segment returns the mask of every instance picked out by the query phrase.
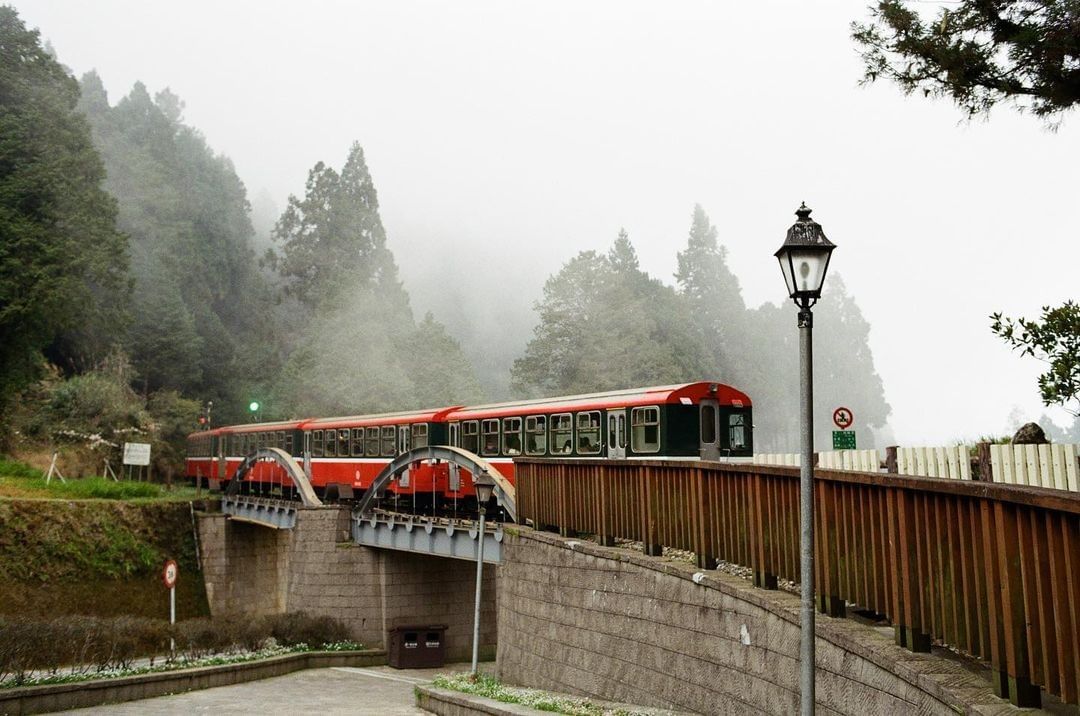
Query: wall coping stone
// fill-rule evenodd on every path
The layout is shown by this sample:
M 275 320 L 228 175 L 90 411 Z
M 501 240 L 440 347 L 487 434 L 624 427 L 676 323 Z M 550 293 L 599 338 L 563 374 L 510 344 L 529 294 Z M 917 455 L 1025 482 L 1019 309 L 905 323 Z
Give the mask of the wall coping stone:
M 1033 709 L 1021 709 L 994 695 L 991 683 L 960 661 L 958 656 L 944 656 L 941 649 L 934 647 L 935 653 L 915 653 L 896 645 L 892 639 L 881 634 L 879 628 L 847 618 L 833 618 L 818 612 L 815 622 L 816 637 L 863 658 L 940 701 L 957 712 L 977 716 L 989 714 L 1031 713 Z M 569 538 L 517 525 L 512 533 L 506 533 L 510 539 L 532 540 L 598 558 L 629 563 L 647 570 L 686 580 L 756 606 L 798 627 L 800 622 L 800 599 L 798 595 L 783 591 L 757 588 L 743 578 L 660 557 L 651 557 L 632 549 L 602 546 L 585 538 Z M 980 669 L 983 663 L 964 657 L 965 661 Z
M 56 684 L 31 685 L 0 690 L 0 713 L 11 716 L 49 712 L 137 700 L 190 691 L 248 682 L 282 675 L 305 669 L 347 666 L 356 667 L 383 665 L 387 663 L 386 651 L 379 649 L 350 651 L 323 651 L 301 652 L 234 664 L 226 664 Z
M 506 703 L 482 696 L 444 689 L 429 685 L 418 685 L 416 689 L 416 702 L 418 707 L 426 711 L 444 716 L 456 716 L 463 713 L 474 714 L 485 714 L 489 716 L 534 716 L 539 713 L 550 713 L 519 704 Z M 691 716 L 688 712 L 684 712 L 588 699 L 596 706 L 615 712 L 621 711 L 654 716 Z M 553 692 L 543 692 L 569 699 L 577 699 L 582 698 Z

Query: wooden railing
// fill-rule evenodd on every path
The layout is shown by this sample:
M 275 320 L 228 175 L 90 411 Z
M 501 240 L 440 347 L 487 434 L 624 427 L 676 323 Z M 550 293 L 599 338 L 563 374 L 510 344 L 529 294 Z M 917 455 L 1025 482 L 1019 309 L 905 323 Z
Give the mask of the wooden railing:
M 816 469 L 815 475 L 816 525 L 815 572 L 820 610 L 841 617 L 848 603 L 879 614 L 893 624 L 898 643 L 914 651 L 928 651 L 933 640 L 991 662 L 995 692 L 1018 705 L 1038 705 L 1040 687 L 1070 703 L 1077 703 L 1080 686 L 1080 496 L 1062 491 L 979 482 Z M 617 538 L 640 541 L 646 553 L 656 555 L 665 547 L 694 551 L 699 567 L 712 568 L 716 559 L 752 568 L 755 585 L 775 589 L 778 578 L 799 582 L 799 473 L 793 468 L 710 463 L 517 459 L 516 464 L 518 513 L 539 528 L 557 528 L 562 534 L 587 533 L 610 545 Z

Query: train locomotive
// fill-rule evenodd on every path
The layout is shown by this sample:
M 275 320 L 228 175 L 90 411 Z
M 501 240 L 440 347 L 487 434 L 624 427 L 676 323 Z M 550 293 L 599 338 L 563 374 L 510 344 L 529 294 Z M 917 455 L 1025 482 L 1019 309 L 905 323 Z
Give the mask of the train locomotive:
M 398 455 L 426 445 L 452 445 L 481 456 L 514 483 L 514 458 L 668 460 L 749 460 L 753 453 L 752 404 L 747 394 L 719 382 L 694 382 L 685 384 L 639 388 L 474 406 L 451 406 L 420 411 L 232 425 L 190 434 L 185 473 L 194 483 L 228 485 L 246 457 L 261 448 L 279 448 L 301 464 L 317 494 L 329 500 L 361 497 L 385 466 Z M 409 500 L 416 507 L 441 507 L 475 498 L 471 483 L 448 465 L 438 461 L 414 465 L 387 487 L 391 500 Z M 237 487 L 246 493 L 288 496 L 292 488 L 284 470 L 274 462 L 256 463 Z

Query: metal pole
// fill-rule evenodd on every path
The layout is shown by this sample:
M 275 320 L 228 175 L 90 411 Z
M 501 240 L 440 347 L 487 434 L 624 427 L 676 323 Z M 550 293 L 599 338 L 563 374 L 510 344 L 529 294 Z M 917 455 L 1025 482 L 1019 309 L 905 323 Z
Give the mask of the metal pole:
M 170 588 L 170 625 L 175 625 L 175 611 L 176 607 L 175 586 Z M 175 653 L 175 642 L 173 637 L 170 637 L 170 653 Z
M 483 558 L 485 530 L 485 506 L 480 503 L 479 512 L 479 525 L 477 555 L 477 563 L 475 597 L 473 640 L 472 663 L 471 674 L 477 674 L 478 664 L 479 635 Z
M 802 431 L 801 438 L 800 499 L 801 533 L 800 545 L 801 557 L 801 605 L 800 688 L 802 716 L 813 716 L 815 708 L 815 637 L 814 524 L 813 448 L 813 393 L 812 314 L 808 300 L 799 308 L 798 323 L 800 334 L 800 399 Z

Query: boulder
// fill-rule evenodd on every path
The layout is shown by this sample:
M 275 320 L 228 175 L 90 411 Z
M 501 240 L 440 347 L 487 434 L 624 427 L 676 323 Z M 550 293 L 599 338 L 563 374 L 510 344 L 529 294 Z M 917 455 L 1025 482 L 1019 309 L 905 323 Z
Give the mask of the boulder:
M 1023 425 L 1017 430 L 1012 439 L 1012 444 L 1044 444 L 1049 442 L 1043 430 L 1038 424 L 1032 422 Z

